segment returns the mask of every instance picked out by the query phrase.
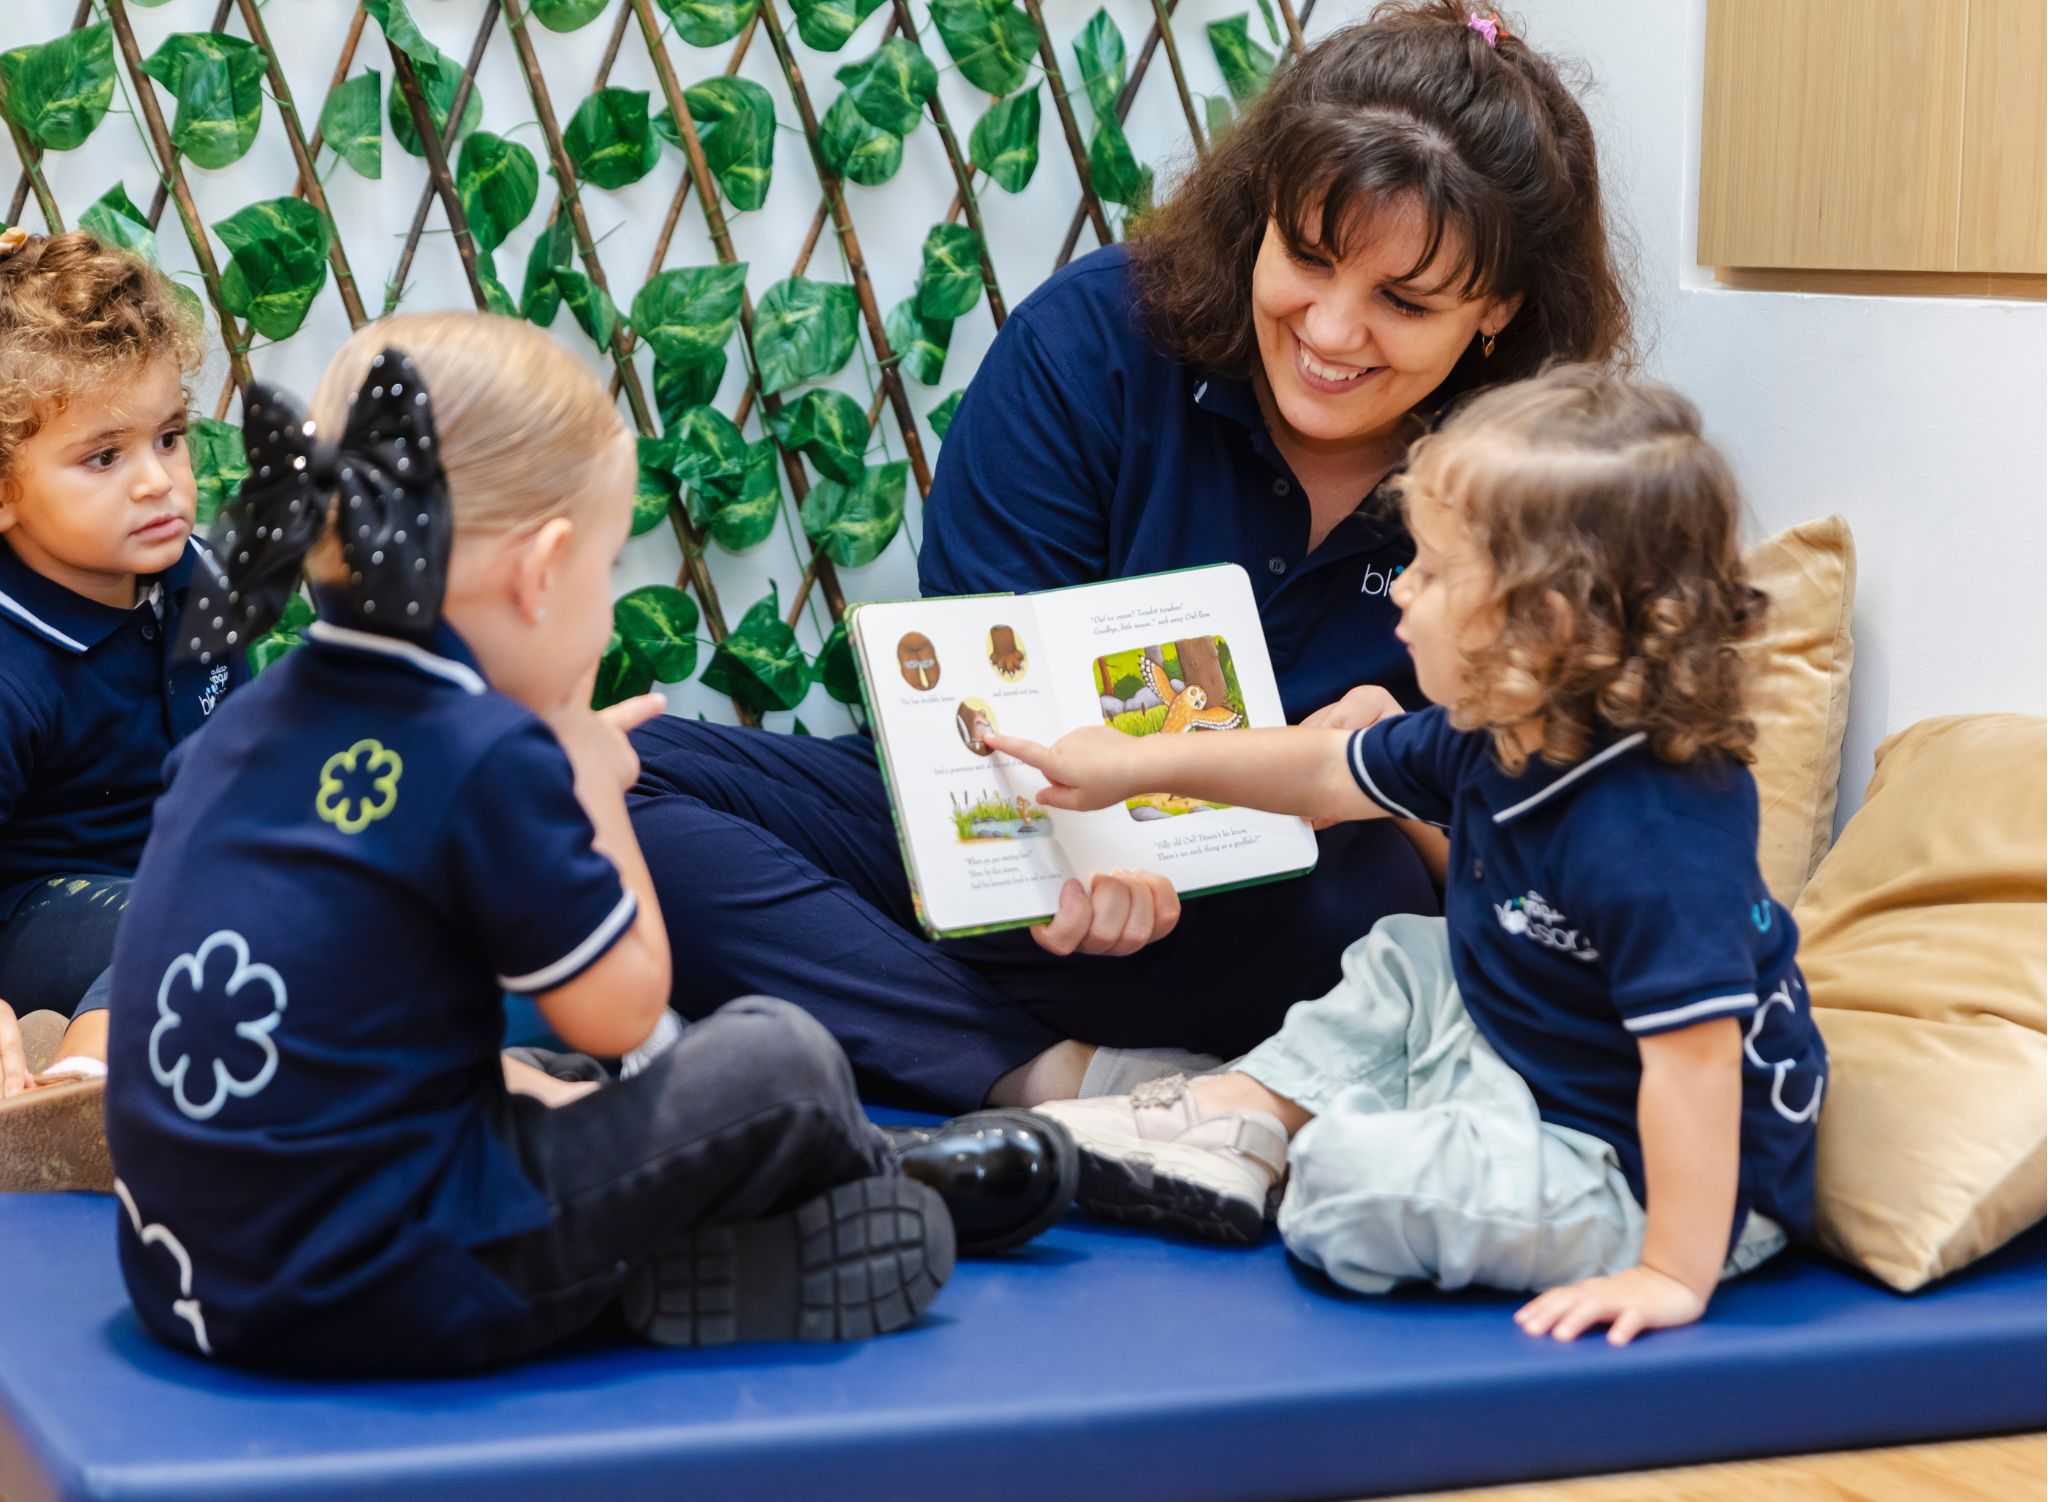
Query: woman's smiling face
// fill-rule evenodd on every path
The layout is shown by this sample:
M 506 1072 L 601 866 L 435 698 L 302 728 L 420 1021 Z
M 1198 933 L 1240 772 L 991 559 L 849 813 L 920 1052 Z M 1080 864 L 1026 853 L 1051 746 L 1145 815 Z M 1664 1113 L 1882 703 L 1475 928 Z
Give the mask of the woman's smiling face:
M 1443 245 L 1429 265 L 1407 277 L 1427 245 L 1427 226 L 1420 206 L 1410 200 L 1379 210 L 1369 227 L 1347 237 L 1349 255 L 1307 248 L 1295 252 L 1277 222 L 1270 220 L 1252 274 L 1253 321 L 1264 375 L 1280 419 L 1295 438 L 1312 447 L 1342 447 L 1387 433 L 1441 384 L 1476 337 L 1501 330 L 1520 303 L 1520 297 L 1463 297 L 1458 278 L 1439 288 L 1457 263 L 1456 246 Z

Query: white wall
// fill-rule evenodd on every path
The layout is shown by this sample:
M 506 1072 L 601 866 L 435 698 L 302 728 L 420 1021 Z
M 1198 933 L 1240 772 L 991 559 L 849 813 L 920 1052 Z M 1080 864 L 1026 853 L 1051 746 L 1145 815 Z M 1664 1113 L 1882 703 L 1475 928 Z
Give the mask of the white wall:
M 2041 303 L 1784 295 L 1720 290 L 1693 262 L 1694 213 L 1704 0 L 1523 0 L 1520 21 L 1535 43 L 1584 59 L 1597 80 L 1590 98 L 1614 205 L 1635 232 L 1650 370 L 1693 395 L 1745 478 L 1760 533 L 1838 509 L 1852 521 L 1860 553 L 1856 672 L 1845 761 L 1845 812 L 1859 799 L 1879 739 L 1930 714 L 2044 708 L 2044 550 L 2048 550 L 2044 472 L 2044 311 Z M 850 189 L 852 209 L 885 310 L 913 286 L 922 236 L 951 196 L 937 135 L 927 126 L 911 137 L 900 177 L 880 189 Z M 1049 270 L 1076 194 L 1048 99 L 1040 171 L 1021 197 L 990 189 L 984 200 L 999 271 L 1013 304 Z M 359 280 L 374 298 L 410 218 L 424 169 L 386 140 L 384 181 L 366 184 L 343 167 L 327 180 Z M 785 273 L 817 200 L 800 137 L 782 134 L 769 206 L 735 223 L 756 296 Z M 585 195 L 614 282 L 636 287 L 682 163 L 673 150 L 650 178 L 622 192 Z M 271 0 L 264 11 L 305 114 L 314 115 L 352 6 L 348 0 Z M 59 198 L 72 218 L 119 175 L 139 200 L 149 187 L 136 128 L 113 116 L 81 151 L 51 160 Z M 273 117 L 246 160 L 218 173 L 191 173 L 207 220 L 290 188 L 292 165 Z M 300 337 L 256 356 L 258 373 L 305 390 L 346 328 L 337 299 L 325 293 Z M 741 559 L 714 553 L 714 571 L 731 618 L 777 579 L 787 599 L 800 573 L 786 536 Z M 538 33 L 558 114 L 565 118 L 589 89 L 610 16 L 567 38 Z M 1139 96 L 1132 133 L 1140 158 L 1165 165 L 1185 151 L 1180 113 L 1161 57 Z M 540 148 L 531 113 L 508 41 L 500 34 L 484 65 L 485 125 Z M 1183 0 L 1177 32 L 1197 90 L 1220 88 L 1200 24 L 1248 8 L 1250 0 Z M 942 384 L 911 390 L 920 413 L 967 379 L 994 330 L 985 304 L 959 322 Z M 406 307 L 466 304 L 457 261 L 445 236 L 429 236 Z M 8 0 L 0 10 L 0 49 L 52 36 L 68 23 L 73 0 Z M 443 49 L 464 57 L 481 8 L 477 0 L 414 0 L 415 17 Z M 914 590 L 914 560 L 908 535 L 872 566 L 845 574 L 850 595 L 884 599 Z M 884 6 L 840 55 L 799 54 L 820 110 L 837 93 L 831 70 L 872 50 L 887 19 Z M 213 0 L 173 0 L 157 9 L 130 8 L 147 52 L 164 33 L 206 26 Z M 664 531 L 631 543 L 619 587 L 675 576 L 676 548 Z M 500 274 L 515 289 L 549 196 L 499 255 Z M 667 264 L 704 264 L 713 258 L 694 204 Z M 982 103 L 950 69 L 942 85 L 963 139 Z M 629 38 L 613 83 L 655 89 L 637 34 Z M 1134 53 L 1150 21 L 1148 0 L 1109 0 Z M 1095 8 L 1095 0 L 1048 0 L 1055 33 L 1069 37 Z M 676 46 L 685 85 L 722 68 L 725 54 Z M 1365 14 L 1363 0 L 1321 0 L 1312 35 Z M 845 716 L 817 690 L 799 712 L 814 730 L 843 728 Z M 730 718 L 730 706 L 694 684 L 676 694 L 679 709 Z M 750 52 L 744 71 L 785 97 L 765 41 Z M 828 231 L 812 274 L 843 277 Z M 167 218 L 166 260 L 187 268 L 191 257 Z M 363 56 L 390 79 L 372 25 Z M 865 397 L 869 378 L 856 367 L 837 383 Z M 562 337 L 597 359 L 564 314 Z M 0 142 L 0 170 L 11 187 L 14 159 Z
M 1759 535 L 1836 510 L 1852 523 L 1859 557 L 1855 666 L 1843 771 L 1843 818 L 1860 802 L 1876 746 L 1885 735 L 1932 715 L 1999 710 L 2043 712 L 2048 667 L 2048 613 L 2044 613 L 2044 557 L 2048 555 L 2048 485 L 2044 485 L 2044 417 L 2048 417 L 2048 318 L 2041 303 L 1954 298 L 1846 297 L 1727 291 L 1694 261 L 1705 0 L 1524 0 L 1525 30 L 1539 44 L 1583 59 L 1597 80 L 1587 105 L 1599 132 L 1609 193 L 1635 229 L 1650 371 L 1691 395 L 1739 469 Z

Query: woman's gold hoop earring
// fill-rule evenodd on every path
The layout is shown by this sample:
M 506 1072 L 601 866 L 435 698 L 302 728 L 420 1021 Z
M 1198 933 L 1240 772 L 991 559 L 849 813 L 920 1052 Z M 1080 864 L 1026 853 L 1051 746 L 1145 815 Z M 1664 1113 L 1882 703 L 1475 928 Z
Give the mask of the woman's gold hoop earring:
M 1490 333 L 1482 335 L 1482 354 L 1484 358 L 1491 358 L 1494 352 L 1496 335 Z

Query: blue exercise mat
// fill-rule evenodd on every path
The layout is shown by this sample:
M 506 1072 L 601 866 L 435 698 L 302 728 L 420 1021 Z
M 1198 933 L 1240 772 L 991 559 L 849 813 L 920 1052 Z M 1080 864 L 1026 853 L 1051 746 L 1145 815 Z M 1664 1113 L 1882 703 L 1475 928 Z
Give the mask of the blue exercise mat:
M 1568 1347 L 1522 1336 L 1508 1319 L 1515 1300 L 1489 1295 L 1352 1298 L 1289 1262 L 1276 1241 L 1250 1251 L 1196 1246 L 1073 1219 L 1008 1259 L 965 1262 L 919 1329 L 858 1345 L 746 1347 L 700 1352 L 594 1345 L 480 1378 L 430 1382 L 302 1383 L 245 1375 L 156 1347 L 128 1309 L 115 1265 L 115 1202 L 99 1196 L 0 1196 L 0 1495 L 13 1502 L 87 1498 L 451 1500 L 887 1498 L 887 1502 L 1125 1502 L 1344 1497 L 2041 1427 L 2044 1417 L 2044 1257 L 2038 1230 L 1937 1290 L 1904 1299 L 1820 1259 L 1791 1255 L 1719 1293 L 1707 1323 L 1613 1350 L 1596 1338 Z

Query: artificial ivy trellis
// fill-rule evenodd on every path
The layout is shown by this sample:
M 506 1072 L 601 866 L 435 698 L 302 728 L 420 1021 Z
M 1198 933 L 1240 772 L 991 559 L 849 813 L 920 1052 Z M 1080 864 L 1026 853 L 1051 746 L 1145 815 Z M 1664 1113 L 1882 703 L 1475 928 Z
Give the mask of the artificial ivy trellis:
M 931 474 L 909 388 L 941 382 L 953 324 L 985 298 L 998 328 L 1008 313 L 980 208 L 985 190 L 1021 191 L 1039 169 L 1046 94 L 1079 194 L 1058 266 L 1072 257 L 1084 227 L 1109 242 L 1112 203 L 1133 216 L 1148 206 L 1153 175 L 1132 153 L 1123 121 L 1161 46 L 1197 153 L 1264 87 L 1280 50 L 1300 51 L 1312 1 L 1256 0 L 1271 52 L 1254 39 L 1249 11 L 1206 28 L 1227 92 L 1196 103 L 1171 23 L 1179 0 L 1151 0 L 1153 24 L 1133 63 L 1108 11 L 1093 14 L 1061 55 L 1038 0 L 929 0 L 922 25 L 911 0 L 481 0 L 474 44 L 460 63 L 421 34 L 403 0 L 360 0 L 309 135 L 264 25 L 261 0 L 218 0 L 206 31 L 175 34 L 145 57 L 128 12 L 170 0 L 79 0 L 68 33 L 0 54 L 0 111 L 23 167 L 4 222 L 20 221 L 31 196 L 51 232 L 65 228 L 45 157 L 80 146 L 125 97 L 144 137 L 154 192 L 146 212 L 116 182 L 77 217 L 98 235 L 153 258 L 165 208 L 174 204 L 227 353 L 231 378 L 191 435 L 203 520 L 231 497 L 246 473 L 238 432 L 224 420 L 248 380 L 251 342 L 289 338 L 331 280 L 352 327 L 368 321 L 355 268 L 320 184 L 323 149 L 366 177 L 380 176 L 387 143 L 425 159 L 429 178 L 383 290 L 382 313 L 398 309 L 437 204 L 476 307 L 553 324 L 564 309 L 607 358 L 641 440 L 635 532 L 669 523 L 684 557 L 677 584 L 638 588 L 620 598 L 598 694 L 604 701 L 693 676 L 732 698 L 743 720 L 796 705 L 815 682 L 841 703 L 856 704 L 838 569 L 871 563 L 901 530 L 910 486 L 926 494 Z M 884 313 L 859 242 L 853 191 L 895 175 L 905 138 L 928 119 L 939 136 L 956 192 L 925 238 L 915 290 Z M 794 264 L 755 301 L 727 214 L 760 208 L 778 163 L 775 96 L 738 73 L 750 45 L 765 32 L 821 194 Z M 640 288 L 615 294 L 583 209 L 583 195 L 639 180 L 667 143 L 686 159 Z M 292 190 L 204 226 L 183 174 L 186 160 L 216 171 L 238 163 L 274 113 L 297 168 Z M 802 574 L 785 607 L 775 586 L 728 623 L 711 568 L 712 551 L 755 547 L 780 525 L 802 530 Z M 616 11 L 597 79 L 562 120 L 532 30 L 573 31 Z M 511 33 L 543 151 L 487 127 L 475 75 L 499 30 Z M 963 145 L 936 87 L 941 68 L 953 67 L 992 98 Z M 495 261 L 507 237 L 537 210 L 544 167 L 557 192 L 521 277 L 507 278 Z M 711 266 L 666 266 L 671 240 L 693 194 L 717 256 Z M 655 69 L 655 94 L 611 87 L 609 74 L 633 29 Z M 835 624 L 815 658 L 800 651 L 794 629 L 815 595 Z M 859 352 L 875 376 L 868 403 L 823 386 Z M 821 112 L 796 48 L 830 56 L 835 92 Z M 748 380 L 730 416 L 711 406 L 735 346 Z M 862 22 L 886 3 L 891 16 L 872 52 L 840 59 Z M 297 640 L 303 606 L 251 652 L 259 668 Z M 811 261 L 829 223 L 847 279 L 812 279 Z M 731 43 L 722 69 L 686 86 L 678 63 Z M 356 67 L 361 42 L 373 26 L 390 68 Z M 924 414 L 941 441 L 960 394 L 957 387 Z M 887 409 L 903 458 L 874 458 Z M 699 629 L 714 648 L 700 672 Z

